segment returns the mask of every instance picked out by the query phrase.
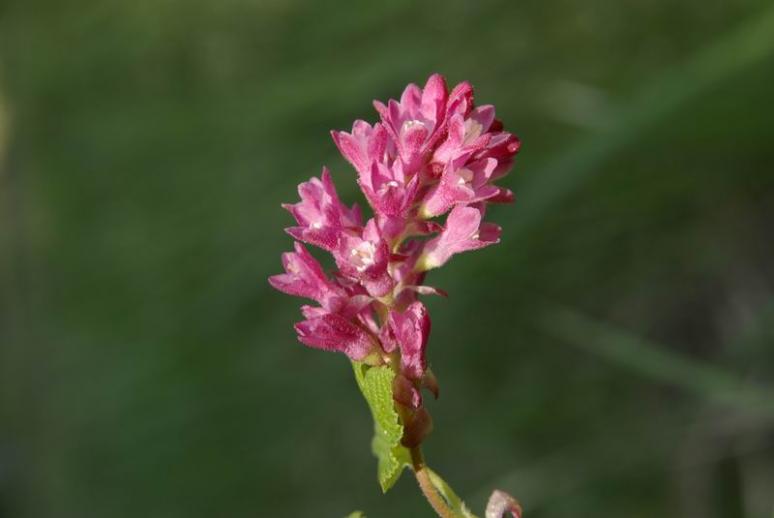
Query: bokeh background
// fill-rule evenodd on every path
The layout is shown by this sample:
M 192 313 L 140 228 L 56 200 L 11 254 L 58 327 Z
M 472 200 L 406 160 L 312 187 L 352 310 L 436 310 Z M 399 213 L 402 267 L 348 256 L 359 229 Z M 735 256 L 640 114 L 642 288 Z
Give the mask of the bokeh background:
M 338 155 L 327 131 L 349 128 L 355 118 L 376 119 L 370 100 L 397 97 L 407 82 L 422 82 L 434 71 L 475 84 L 479 103 L 495 103 L 501 120 L 524 141 L 515 171 L 503 182 L 517 193 L 517 203 L 489 213 L 505 228 L 502 245 L 456 258 L 429 280 L 452 293 L 448 300 L 428 300 L 435 324 L 428 355 L 441 383 L 441 399 L 430 404 L 437 428 L 425 447 L 428 459 L 479 512 L 494 486 L 518 496 L 529 517 L 770 517 L 774 511 L 774 101 L 774 7 L 768 1 L 410 1 L 192 0 L 84 1 L 24 0 L 0 6 L 0 517 L 240 517 L 341 516 L 360 508 L 371 517 L 431 516 L 410 475 L 381 496 L 369 447 L 372 424 L 345 357 L 305 349 L 291 331 L 300 302 L 270 290 L 265 277 L 280 270 L 279 254 L 292 245 L 281 229 L 292 221 L 279 204 L 296 199 L 295 186 L 329 164 L 345 200 L 360 201 L 352 170 Z

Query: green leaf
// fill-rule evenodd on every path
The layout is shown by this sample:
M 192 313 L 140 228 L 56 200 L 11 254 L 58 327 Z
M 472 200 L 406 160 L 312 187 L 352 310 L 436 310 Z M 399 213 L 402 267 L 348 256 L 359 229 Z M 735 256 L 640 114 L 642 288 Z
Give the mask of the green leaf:
M 394 407 L 392 385 L 395 374 L 389 366 L 382 366 L 372 367 L 363 363 L 353 362 L 353 366 L 357 383 L 369 406 L 374 422 L 374 437 L 372 441 L 372 450 L 378 461 L 378 479 L 383 492 L 387 492 L 398 479 L 404 467 L 409 466 L 411 462 L 410 451 L 399 443 L 403 434 L 403 427 L 399 416 Z
M 355 511 L 346 516 L 345 518 L 366 518 L 366 515 L 361 511 Z

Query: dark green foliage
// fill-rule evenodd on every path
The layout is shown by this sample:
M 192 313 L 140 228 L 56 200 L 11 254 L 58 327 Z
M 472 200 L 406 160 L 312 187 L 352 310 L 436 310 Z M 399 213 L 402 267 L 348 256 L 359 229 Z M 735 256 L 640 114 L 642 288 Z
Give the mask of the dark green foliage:
M 361 202 L 351 169 L 339 158 L 327 132 L 375 116 L 370 100 L 397 96 L 408 81 L 421 82 L 433 71 L 474 82 L 479 102 L 496 104 L 499 116 L 525 143 L 514 173 L 503 182 L 517 193 L 517 204 L 489 212 L 505 228 L 502 245 L 454 259 L 428 281 L 449 291 L 450 299 L 428 301 L 434 325 L 428 355 L 441 385 L 441 399 L 429 403 L 436 427 L 424 450 L 429 462 L 476 511 L 496 486 L 522 500 L 527 518 L 674 516 L 724 518 L 771 516 L 774 450 L 770 409 L 758 398 L 774 378 L 774 145 L 774 34 L 770 2 L 515 1 L 373 2 L 30 0 L 0 6 L 0 438 L 0 517 L 156 517 L 339 516 L 363 508 L 370 518 L 431 515 L 409 476 L 384 496 L 374 481 L 370 419 L 345 357 L 305 349 L 292 336 L 299 303 L 270 289 L 265 277 L 281 270 L 279 255 L 292 244 L 282 230 L 291 220 L 278 204 L 296 199 L 295 186 L 329 164 L 344 200 Z M 713 380 L 736 380 L 749 389 L 739 401 Z M 635 346 L 660 348 L 638 366 Z M 581 317 L 552 319 L 559 307 Z M 628 338 L 622 353 L 610 341 Z

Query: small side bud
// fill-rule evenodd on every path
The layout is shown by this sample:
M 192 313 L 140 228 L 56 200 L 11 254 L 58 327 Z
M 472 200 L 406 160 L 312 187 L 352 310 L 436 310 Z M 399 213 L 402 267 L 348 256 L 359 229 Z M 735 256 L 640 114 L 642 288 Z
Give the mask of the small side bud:
M 413 448 L 420 445 L 424 439 L 432 432 L 433 426 L 432 419 L 428 411 L 424 408 L 420 408 L 415 411 L 404 412 L 402 416 L 404 424 L 404 433 L 401 442 L 406 448 Z
M 510 495 L 500 490 L 494 490 L 488 502 L 485 512 L 485 518 L 522 518 L 522 509 L 519 503 Z
M 416 409 L 420 407 L 422 403 L 422 399 L 418 389 L 417 389 L 412 381 L 402 374 L 398 373 L 394 378 L 392 387 L 393 391 L 393 399 L 399 404 L 412 409 Z

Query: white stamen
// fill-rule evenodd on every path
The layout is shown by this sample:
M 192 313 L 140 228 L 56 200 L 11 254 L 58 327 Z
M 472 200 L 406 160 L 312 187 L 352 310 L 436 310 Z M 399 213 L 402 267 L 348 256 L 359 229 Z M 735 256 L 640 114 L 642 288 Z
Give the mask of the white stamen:
M 385 183 L 380 187 L 378 191 L 380 195 L 385 195 L 390 191 L 395 188 L 399 187 L 400 184 L 396 181 L 392 180 Z
M 474 174 L 471 170 L 467 169 L 460 169 L 457 173 L 458 177 L 457 181 L 458 185 L 463 185 L 470 184 L 474 178 Z
M 463 143 L 467 145 L 471 143 L 483 133 L 483 125 L 477 121 L 473 119 L 467 119 L 464 124 L 464 130 L 465 134 L 463 139 Z
M 424 127 L 424 123 L 422 121 L 416 120 L 407 120 L 409 121 L 405 121 L 401 127 L 401 134 L 403 134 L 410 130 L 411 130 L 417 126 L 421 126 Z
M 353 260 L 353 264 L 358 272 L 362 272 L 375 263 L 375 259 L 374 257 L 376 249 L 374 244 L 368 241 L 364 241 L 350 251 Z

